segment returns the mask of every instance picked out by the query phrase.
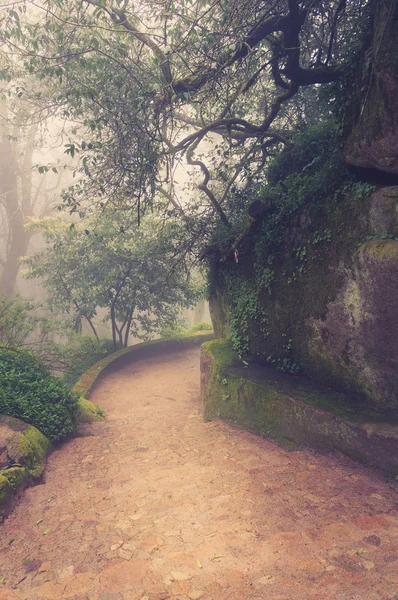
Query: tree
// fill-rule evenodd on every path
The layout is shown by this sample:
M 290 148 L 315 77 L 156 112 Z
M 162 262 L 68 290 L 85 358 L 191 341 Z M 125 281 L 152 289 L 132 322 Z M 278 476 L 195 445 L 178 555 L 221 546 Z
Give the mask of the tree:
M 1 222 L 0 233 L 0 291 L 11 299 L 14 293 L 20 266 L 19 258 L 27 253 L 31 239 L 35 232 L 24 227 L 28 218 L 37 215 L 43 216 L 52 212 L 54 201 L 54 193 L 59 187 L 63 171 L 58 172 L 55 167 L 40 166 L 38 172 L 34 167 L 34 155 L 41 143 L 40 128 L 44 125 L 23 112 L 22 102 L 10 107 L 6 97 L 0 100 L 0 218 Z
M 81 200 L 86 198 L 104 205 L 130 202 L 140 214 L 153 200 L 156 193 L 161 193 L 174 211 L 185 213 L 173 190 L 174 170 L 182 158 L 202 176 L 198 188 L 210 207 L 210 212 L 229 228 L 228 201 L 230 190 L 263 175 L 264 166 L 277 148 L 289 142 L 289 102 L 306 95 L 308 90 L 337 81 L 342 77 L 346 63 L 360 42 L 360 31 L 368 15 L 369 0 L 149 0 L 131 3 L 114 0 L 106 3 L 99 0 L 51 0 L 42 5 L 35 3 L 34 17 L 22 18 L 23 11 L 9 10 L 4 22 L 4 40 L 20 57 L 28 71 L 38 73 L 43 80 L 54 78 L 59 92 L 51 96 L 62 113 L 87 129 L 77 130 L 77 139 L 71 141 L 67 151 L 81 155 L 81 171 L 86 177 L 64 196 L 71 210 L 81 210 Z M 214 145 L 210 163 L 201 153 L 204 141 Z
M 49 247 L 24 260 L 28 268 L 27 277 L 42 277 L 53 310 L 69 315 L 74 319 L 84 319 L 90 326 L 94 335 L 98 338 L 95 321 L 99 307 L 107 310 L 105 320 L 111 323 L 114 350 L 128 345 L 130 335 L 145 337 L 176 321 L 181 308 L 195 305 L 201 294 L 200 288 L 190 275 L 189 255 L 176 220 L 164 222 L 155 217 L 146 217 L 139 228 L 126 226 L 122 216 L 106 212 L 99 220 L 93 219 L 71 224 L 59 219 L 35 219 L 32 223 L 41 229 Z
M 39 314 L 41 306 L 18 295 L 10 299 L 3 295 L 0 295 L 0 347 L 23 347 L 35 350 L 47 342 L 47 336 L 51 327 L 49 320 Z M 32 333 L 35 333 L 35 339 L 30 338 Z

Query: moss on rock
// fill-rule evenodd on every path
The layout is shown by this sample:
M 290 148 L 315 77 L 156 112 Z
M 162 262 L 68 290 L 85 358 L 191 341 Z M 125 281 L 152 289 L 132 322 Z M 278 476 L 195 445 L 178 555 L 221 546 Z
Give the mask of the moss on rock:
M 2 471 L 2 476 L 8 480 L 12 487 L 13 493 L 26 482 L 29 478 L 30 474 L 28 470 L 24 467 L 15 466 L 8 469 Z
M 42 475 L 50 446 L 50 442 L 38 429 L 19 420 L 8 416 L 0 416 L 1 449 L 2 461 L 0 472 L 0 514 L 3 515 L 10 505 L 14 496 L 34 479 L 38 478 Z
M 398 210 L 398 188 L 385 188 L 369 195 L 369 188 L 363 189 L 368 195 L 362 196 L 355 187 L 333 197 L 323 198 L 303 207 L 286 222 L 283 239 L 274 247 L 267 237 L 267 220 L 260 220 L 250 235 L 239 248 L 239 265 L 231 260 L 212 265 L 213 308 L 223 306 L 215 312 L 217 321 L 223 314 L 231 325 L 230 338 L 243 358 L 290 373 L 300 372 L 323 384 L 352 395 L 354 405 L 358 400 L 375 409 L 398 414 L 398 377 L 396 366 L 398 349 L 393 334 L 398 330 L 398 314 L 396 308 L 396 296 L 398 292 L 398 240 L 394 239 Z M 217 330 L 222 332 L 224 328 L 218 323 Z
M 85 399 L 84 397 L 80 397 L 78 404 L 77 422 L 80 424 L 87 424 L 92 423 L 96 421 L 104 420 L 104 411 L 97 405 L 89 400 Z
M 19 436 L 15 436 L 10 442 L 7 449 L 9 456 L 14 462 L 25 466 L 33 477 L 40 477 L 43 471 L 46 457 L 50 447 L 50 442 L 39 430 L 32 426 L 30 426 Z
M 216 358 L 218 367 L 223 368 L 235 366 L 242 364 L 238 356 L 234 350 L 230 341 L 226 339 L 220 339 L 218 340 L 214 340 L 207 342 L 202 345 L 202 351 L 209 353 Z
M 268 368 L 253 367 L 247 368 L 227 366 L 216 357 L 225 354 L 226 340 L 221 340 L 202 347 L 201 368 L 201 392 L 205 407 L 205 419 L 210 420 L 220 418 L 275 440 L 288 448 L 304 445 L 323 450 L 338 450 L 362 462 L 382 469 L 395 476 L 398 472 L 398 425 L 387 425 L 381 421 L 381 415 L 373 411 L 353 409 L 348 397 L 313 385 L 302 378 L 275 372 Z

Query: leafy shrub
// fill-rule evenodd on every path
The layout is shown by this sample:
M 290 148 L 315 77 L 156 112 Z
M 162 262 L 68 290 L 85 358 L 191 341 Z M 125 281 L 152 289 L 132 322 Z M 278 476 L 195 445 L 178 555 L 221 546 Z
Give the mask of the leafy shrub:
M 102 339 L 101 340 L 77 334 L 70 338 L 68 345 L 58 345 L 56 350 L 57 356 L 57 360 L 63 372 L 62 382 L 71 387 L 77 382 L 81 375 L 93 365 L 112 352 L 112 340 Z
M 35 426 L 52 441 L 59 440 L 63 438 L 74 431 L 74 419 L 77 409 L 78 395 L 71 392 L 69 388 L 47 370 L 39 358 L 29 351 L 21 350 L 0 348 L 0 413 L 18 418 Z
M 182 335 L 187 332 L 187 330 L 185 326 L 181 323 L 177 321 L 175 323 L 163 326 L 160 330 L 160 337 L 165 338 L 170 338 L 175 336 Z
M 35 303 L 22 297 L 18 294 L 10 299 L 0 293 L 0 341 L 3 346 L 19 346 L 27 344 L 27 340 L 32 333 L 40 334 L 40 338 L 43 338 L 48 332 L 50 325 L 49 319 L 39 315 L 38 311 L 42 308 L 40 304 Z
M 204 322 L 199 322 L 194 324 L 191 329 L 194 332 L 205 331 L 209 330 L 213 330 L 213 328 L 212 324 L 202 321 Z
M 318 195 L 324 193 L 328 195 L 345 181 L 347 173 L 343 163 L 339 148 L 340 142 L 338 125 L 331 120 L 313 125 L 292 136 L 292 145 L 278 154 L 269 165 L 268 172 L 268 179 L 271 186 L 275 186 L 282 181 L 284 182 L 284 190 L 293 191 L 297 185 L 305 198 L 312 199 L 313 194 Z

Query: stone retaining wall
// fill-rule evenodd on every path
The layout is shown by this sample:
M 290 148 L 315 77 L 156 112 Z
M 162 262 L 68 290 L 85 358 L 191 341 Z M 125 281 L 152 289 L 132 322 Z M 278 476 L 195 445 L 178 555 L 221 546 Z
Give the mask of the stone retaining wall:
M 286 375 L 263 367 L 243 368 L 233 354 L 229 340 L 216 340 L 202 346 L 201 365 L 201 393 L 205 406 L 205 418 L 209 420 L 220 418 L 271 438 L 289 447 L 309 446 L 322 451 L 339 451 L 365 464 L 383 470 L 396 478 L 398 474 L 398 423 L 386 423 L 378 413 L 353 405 L 344 395 L 315 386 L 303 378 Z

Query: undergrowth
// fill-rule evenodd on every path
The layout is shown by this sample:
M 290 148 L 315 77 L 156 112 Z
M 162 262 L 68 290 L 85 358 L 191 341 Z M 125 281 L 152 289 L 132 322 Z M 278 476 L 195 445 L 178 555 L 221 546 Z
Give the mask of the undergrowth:
M 60 440 L 74 432 L 75 426 L 74 422 L 77 410 L 78 394 L 71 392 L 69 388 L 47 370 L 39 358 L 29 351 L 17 349 L 0 349 L 0 413 L 21 419 L 26 422 L 35 426 L 48 438 L 53 441 Z

